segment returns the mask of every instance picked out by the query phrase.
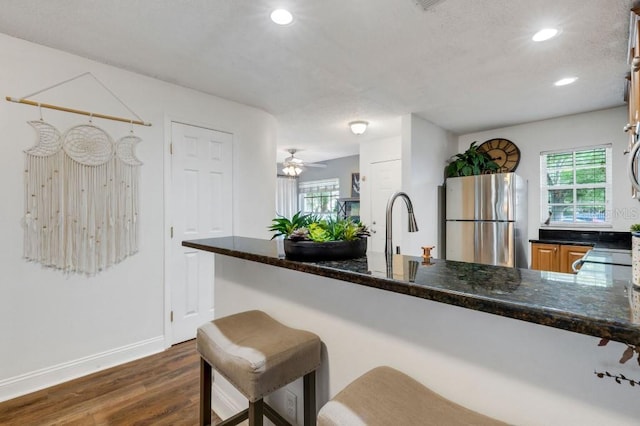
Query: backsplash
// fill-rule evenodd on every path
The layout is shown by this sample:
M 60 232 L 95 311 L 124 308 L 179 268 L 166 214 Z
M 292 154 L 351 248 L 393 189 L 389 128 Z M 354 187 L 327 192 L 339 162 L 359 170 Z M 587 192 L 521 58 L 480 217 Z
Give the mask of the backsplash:
M 599 248 L 622 249 L 631 250 L 631 232 L 600 231 L 580 230 L 544 229 L 539 229 L 539 240 L 543 241 L 576 242 L 594 243 Z

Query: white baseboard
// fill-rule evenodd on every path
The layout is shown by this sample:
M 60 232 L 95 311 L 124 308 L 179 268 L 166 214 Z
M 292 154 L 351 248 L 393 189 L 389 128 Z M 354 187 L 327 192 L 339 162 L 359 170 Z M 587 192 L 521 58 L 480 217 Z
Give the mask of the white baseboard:
M 219 375 L 215 375 L 215 380 L 213 384 L 212 395 L 212 409 L 220 418 L 225 419 L 230 417 L 247 408 L 248 404 L 245 398 L 223 378 Z M 244 401 L 244 407 L 242 404 Z
M 165 349 L 165 340 L 163 335 L 153 338 L 74 360 L 5 379 L 0 381 L 0 402 L 4 401 L 70 380 L 102 370 L 160 352 Z
M 214 379 L 212 393 L 212 408 L 219 417 L 224 420 L 238 413 L 248 407 L 248 401 L 242 394 L 221 375 L 214 372 Z M 283 415 L 284 411 L 284 395 L 280 389 L 265 398 L 265 401 L 273 408 Z M 266 416 L 264 420 L 264 426 L 275 426 Z M 297 424 L 293 419 L 284 417 L 293 424 Z M 301 409 L 302 407 L 302 400 L 298 399 Z M 240 425 L 246 425 L 249 421 L 245 421 Z

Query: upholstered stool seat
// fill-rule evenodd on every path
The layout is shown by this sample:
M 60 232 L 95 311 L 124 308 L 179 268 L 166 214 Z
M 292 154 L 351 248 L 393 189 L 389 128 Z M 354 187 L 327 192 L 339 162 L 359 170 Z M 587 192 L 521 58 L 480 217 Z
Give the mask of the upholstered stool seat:
M 318 414 L 318 426 L 340 425 L 359 426 L 363 425 L 374 426 L 402 425 L 406 426 L 417 425 L 421 426 L 464 425 L 505 425 L 503 423 L 468 409 L 452 402 L 435 393 L 407 375 L 389 367 L 377 367 L 363 375 L 351 383 L 331 400 L 323 406 Z
M 248 311 L 214 320 L 199 327 L 197 334 L 197 349 L 201 356 L 201 424 L 209 424 L 211 420 L 211 367 L 227 379 L 249 400 L 249 409 L 225 421 L 223 425 L 236 424 L 248 418 L 250 425 L 261 425 L 265 415 L 276 424 L 288 424 L 279 414 L 263 402 L 263 397 L 274 391 L 304 376 L 304 426 L 315 424 L 315 371 L 320 365 L 321 342 L 317 335 L 307 331 L 290 328 L 278 322 L 262 311 Z

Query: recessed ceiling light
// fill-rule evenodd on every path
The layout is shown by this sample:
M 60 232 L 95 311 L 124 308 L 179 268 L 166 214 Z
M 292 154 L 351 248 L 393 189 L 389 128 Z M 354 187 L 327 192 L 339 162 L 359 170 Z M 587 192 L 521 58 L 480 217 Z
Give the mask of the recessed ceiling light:
M 273 22 L 279 25 L 288 25 L 293 21 L 293 17 L 291 13 L 287 10 L 283 9 L 276 9 L 271 13 L 270 17 Z
M 558 35 L 559 31 L 558 29 L 552 28 L 544 28 L 546 29 L 542 29 L 533 35 L 532 40 L 538 42 L 545 41 L 550 39 Z
M 571 84 L 575 82 L 578 78 L 576 77 L 567 77 L 569 78 L 564 78 L 559 80 L 554 83 L 555 86 L 563 86 Z

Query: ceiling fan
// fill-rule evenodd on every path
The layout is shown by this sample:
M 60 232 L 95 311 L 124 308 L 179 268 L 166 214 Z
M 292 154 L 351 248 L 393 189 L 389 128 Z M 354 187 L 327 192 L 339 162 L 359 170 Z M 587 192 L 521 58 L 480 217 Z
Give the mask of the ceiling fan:
M 288 149 L 287 151 L 292 155 L 284 159 L 283 162 L 283 168 L 282 170 L 285 175 L 292 176 L 297 176 L 303 171 L 305 167 L 313 167 L 324 168 L 328 165 L 320 163 L 305 163 L 301 158 L 295 157 L 295 153 L 299 151 L 296 149 Z

